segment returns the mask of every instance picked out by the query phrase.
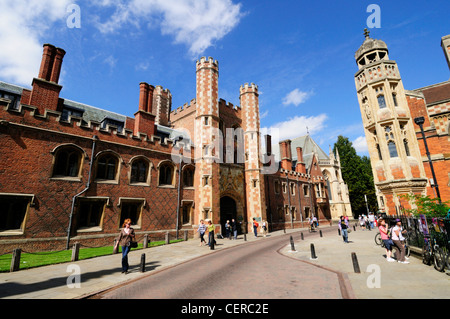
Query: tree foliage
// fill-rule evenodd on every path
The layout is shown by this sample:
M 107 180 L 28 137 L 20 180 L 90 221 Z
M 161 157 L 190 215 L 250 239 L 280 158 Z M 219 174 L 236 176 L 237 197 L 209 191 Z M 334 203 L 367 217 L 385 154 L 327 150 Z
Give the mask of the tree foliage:
M 366 195 L 368 204 L 369 211 L 373 212 L 377 211 L 377 203 L 373 178 L 372 170 L 369 158 L 365 156 L 361 157 L 357 154 L 355 149 L 347 137 L 340 135 L 337 141 L 334 145 L 333 150 L 335 154 L 339 154 L 341 165 L 342 177 L 348 186 L 350 201 L 354 217 L 363 214 L 367 214 L 367 209 L 364 195 Z
M 421 214 L 425 215 L 429 217 L 446 217 L 450 212 L 450 201 L 440 203 L 438 198 L 432 198 L 429 196 L 408 194 L 400 196 L 404 198 L 415 204 L 418 207 L 410 209 L 405 210 L 405 212 L 417 216 Z

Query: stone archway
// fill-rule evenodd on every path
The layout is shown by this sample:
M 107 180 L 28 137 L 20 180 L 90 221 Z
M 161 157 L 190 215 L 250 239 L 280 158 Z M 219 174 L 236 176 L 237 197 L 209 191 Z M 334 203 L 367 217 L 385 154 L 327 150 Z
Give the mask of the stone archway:
M 236 222 L 237 220 L 237 204 L 235 200 L 231 197 L 229 196 L 223 196 L 220 200 L 220 222 L 222 231 L 222 235 L 225 236 L 226 235 L 226 231 L 224 226 L 227 220 L 232 221 L 230 220 L 235 219 Z

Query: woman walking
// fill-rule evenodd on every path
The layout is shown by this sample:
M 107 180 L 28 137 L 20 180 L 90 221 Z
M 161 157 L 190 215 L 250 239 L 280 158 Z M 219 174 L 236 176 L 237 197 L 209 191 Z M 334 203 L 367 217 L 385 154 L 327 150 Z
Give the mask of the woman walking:
M 206 245 L 206 242 L 204 238 L 204 235 L 206 231 L 206 224 L 205 226 L 203 218 L 200 222 L 199 226 L 197 230 L 198 233 L 199 231 L 200 237 L 200 246 Z
M 135 236 L 134 229 L 130 227 L 131 225 L 131 219 L 126 219 L 123 224 L 123 228 L 120 233 L 115 246 L 115 250 L 117 250 L 118 245 L 120 244 L 122 248 L 122 273 L 127 274 L 128 272 L 129 267 L 128 260 L 128 254 L 131 248 L 131 241 L 135 241 Z

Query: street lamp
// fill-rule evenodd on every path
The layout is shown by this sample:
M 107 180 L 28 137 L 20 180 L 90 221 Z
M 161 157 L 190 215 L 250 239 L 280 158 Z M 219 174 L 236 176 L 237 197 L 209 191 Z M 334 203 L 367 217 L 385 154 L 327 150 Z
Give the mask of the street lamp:
M 434 182 L 434 187 L 440 204 L 442 202 L 441 201 L 439 189 L 437 180 L 435 174 L 429 150 L 427 144 L 425 134 L 423 128 L 423 124 L 425 120 L 424 117 L 418 117 L 414 119 L 414 122 L 420 127 L 422 136 L 423 138 L 425 148 L 428 159 L 429 164 L 431 169 L 432 175 Z

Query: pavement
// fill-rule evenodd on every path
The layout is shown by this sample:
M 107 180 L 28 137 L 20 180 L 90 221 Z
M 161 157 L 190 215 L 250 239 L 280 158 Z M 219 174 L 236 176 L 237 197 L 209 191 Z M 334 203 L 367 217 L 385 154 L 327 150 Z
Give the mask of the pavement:
M 450 299 L 450 274 L 447 268 L 444 273 L 436 271 L 433 266 L 428 266 L 422 263 L 419 249 L 412 247 L 408 265 L 395 262 L 389 262 L 385 259 L 386 254 L 385 249 L 375 244 L 374 237 L 378 230 L 362 230 L 358 228 L 349 234 L 349 243 L 345 243 L 337 231 L 333 234 L 309 236 L 302 240 L 294 240 L 294 251 L 290 243 L 283 247 L 279 252 L 285 255 L 322 268 L 341 273 L 347 278 L 351 285 L 352 293 L 356 299 Z M 312 259 L 311 244 L 313 243 L 316 259 Z M 356 255 L 356 264 L 353 260 L 352 253 Z M 355 263 L 358 267 L 360 272 L 355 272 Z
M 320 226 L 324 230 L 322 238 L 319 232 L 309 235 L 305 229 L 299 229 L 271 232 L 268 239 L 276 236 L 291 235 L 296 239 L 301 232 L 305 233 L 304 240 L 294 240 L 295 251 L 294 252 L 287 236 L 287 246 L 280 248 L 279 253 L 291 258 L 342 274 L 353 291 L 353 296 L 358 299 L 401 298 L 423 299 L 436 298 L 450 298 L 450 277 L 445 273 L 438 273 L 433 267 L 423 265 L 420 259 L 411 256 L 410 264 L 388 263 L 383 256 L 385 250 L 373 242 L 376 231 L 354 231 L 349 234 L 350 244 L 345 244 L 337 232 L 337 226 L 333 227 L 335 231 L 326 231 L 331 226 Z M 121 254 L 100 257 L 68 263 L 46 266 L 9 273 L 0 273 L 0 299 L 83 299 L 105 290 L 124 284 L 205 255 L 260 240 L 267 240 L 261 234 L 257 238 L 248 233 L 246 242 L 241 234 L 237 240 L 217 239 L 218 244 L 213 251 L 206 246 L 199 247 L 199 239 L 192 239 L 179 243 L 131 251 L 129 255 L 130 270 L 129 274 L 121 274 Z M 361 272 L 355 274 L 351 255 L 353 251 L 356 255 Z M 146 256 L 145 272 L 140 272 L 141 254 Z M 311 260 L 310 243 L 314 244 L 317 259 Z

